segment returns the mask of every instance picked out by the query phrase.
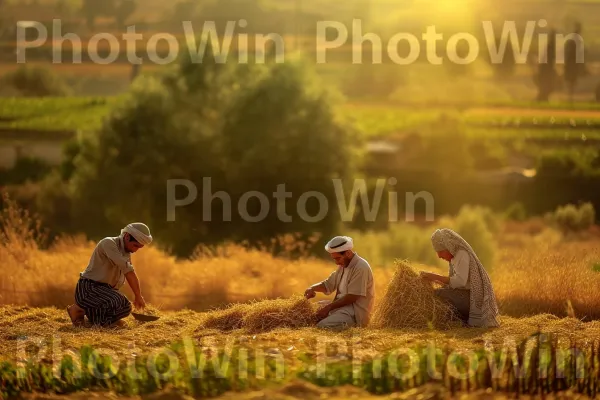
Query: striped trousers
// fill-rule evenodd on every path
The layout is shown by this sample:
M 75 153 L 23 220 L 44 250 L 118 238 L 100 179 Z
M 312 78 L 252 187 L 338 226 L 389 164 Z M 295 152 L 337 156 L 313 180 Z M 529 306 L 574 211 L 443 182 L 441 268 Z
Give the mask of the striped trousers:
M 132 306 L 129 300 L 117 290 L 113 288 L 108 284 L 98 282 L 84 278 L 80 278 L 77 284 L 75 292 L 75 300 L 78 306 L 84 309 L 90 323 L 94 325 L 106 326 L 112 324 L 129 315 L 132 310 Z

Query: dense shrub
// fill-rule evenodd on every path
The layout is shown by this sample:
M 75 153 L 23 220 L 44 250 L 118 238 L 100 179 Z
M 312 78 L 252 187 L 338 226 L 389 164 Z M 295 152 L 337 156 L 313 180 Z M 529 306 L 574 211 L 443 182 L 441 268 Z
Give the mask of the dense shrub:
M 62 168 L 63 177 L 69 180 L 69 193 L 73 194 L 74 217 L 90 235 L 101 236 L 131 220 L 143 220 L 179 255 L 187 254 L 199 243 L 252 238 L 256 242 L 285 232 L 326 233 L 334 229 L 338 219 L 333 211 L 317 222 L 307 222 L 289 208 L 292 221 L 283 221 L 272 195 L 281 184 L 296 197 L 287 202 L 295 204 L 303 193 L 314 191 L 324 194 L 333 205 L 332 178 L 352 176 L 356 162 L 352 150 L 357 144 L 347 126 L 339 118 L 334 107 L 335 99 L 307 66 L 294 59 L 282 64 L 234 63 L 217 63 L 209 48 L 202 62 L 194 62 L 187 51 L 176 67 L 156 76 L 142 76 L 134 82 L 130 91 L 117 106 L 99 131 L 91 136 L 79 138 L 79 143 L 68 148 L 78 154 Z M 172 179 L 185 179 L 195 184 L 198 190 L 197 202 L 176 210 L 174 222 L 168 220 L 166 182 Z M 257 190 L 269 199 L 268 214 L 258 223 L 249 221 L 237 207 L 243 195 Z M 225 191 L 231 200 L 230 218 L 224 218 L 223 200 L 211 198 L 217 191 Z M 251 198 L 247 206 L 249 216 L 257 216 L 258 200 Z M 176 187 L 178 199 L 187 195 L 186 187 Z M 211 178 L 210 188 L 203 178 Z M 203 196 L 205 189 L 212 196 Z M 311 209 L 310 199 L 306 208 Z
M 351 232 L 350 235 L 354 240 L 357 252 L 375 266 L 390 266 L 395 259 L 407 259 L 413 262 L 434 265 L 438 264 L 438 259 L 431 243 L 431 230 L 422 228 L 406 223 L 398 223 L 390 226 L 388 230 L 376 232 Z
M 595 223 L 596 215 L 594 205 L 588 202 L 581 205 L 579 209 L 580 215 L 580 225 L 586 229 L 590 227 Z
M 595 211 L 594 206 L 590 203 L 585 203 L 578 206 L 571 204 L 569 204 L 559 207 L 552 213 L 547 214 L 546 219 L 551 223 L 555 225 L 564 233 L 570 233 L 583 231 L 588 229 L 595 223 Z
M 498 233 L 501 227 L 501 217 L 489 208 L 484 206 L 464 204 L 459 210 L 454 218 L 442 217 L 439 222 L 443 225 L 450 225 L 447 227 L 455 227 L 461 221 L 473 218 L 480 220 L 484 223 L 485 228 L 493 234 Z
M 517 221 L 525 221 L 527 218 L 527 212 L 524 205 L 520 202 L 514 202 L 508 207 L 504 213 L 504 217 L 510 220 Z
M 8 169 L 0 169 L 0 185 L 15 185 L 24 183 L 28 181 L 35 182 L 41 180 L 50 172 L 51 168 L 46 162 L 38 158 L 32 157 L 20 157 L 12 168 Z
M 443 228 L 451 228 L 457 232 L 471 245 L 486 268 L 492 268 L 494 264 L 497 246 L 493 233 L 499 230 L 499 218 L 489 209 L 476 206 L 464 206 L 455 217 L 443 217 L 432 227 L 424 228 L 408 223 L 399 223 L 391 225 L 386 231 L 353 232 L 349 233 L 354 239 L 357 251 L 373 264 L 377 266 L 388 265 L 395 259 L 407 259 L 413 262 L 431 265 L 437 265 L 439 261 L 431 243 L 431 236 L 436 227 Z
M 495 259 L 497 248 L 497 243 L 493 236 L 490 226 L 489 214 L 477 208 L 464 208 L 457 217 L 455 223 L 455 231 L 459 233 L 471 246 L 486 269 L 491 270 L 495 263 Z
M 62 78 L 48 68 L 36 66 L 22 66 L 17 69 L 5 75 L 2 80 L 5 85 L 10 86 L 16 90 L 22 95 L 32 97 L 55 96 L 64 96 L 69 94 L 70 90 Z

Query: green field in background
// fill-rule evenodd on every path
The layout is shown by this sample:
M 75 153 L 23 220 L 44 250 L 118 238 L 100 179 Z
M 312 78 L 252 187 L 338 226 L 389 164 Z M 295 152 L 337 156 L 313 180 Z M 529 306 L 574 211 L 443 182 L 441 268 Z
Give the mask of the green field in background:
M 99 127 L 104 117 L 108 115 L 117 98 L 109 97 L 69 97 L 65 98 L 0 98 L 0 129 L 13 136 L 20 131 L 32 131 L 47 132 L 48 139 L 52 139 L 53 132 L 62 132 L 64 137 L 64 132 L 83 130 L 93 130 Z M 0 132 L 0 137 L 4 136 Z
M 434 122 L 443 116 L 458 119 L 466 124 L 469 136 L 501 139 L 512 138 L 583 139 L 600 138 L 600 105 L 584 104 L 577 108 L 571 108 L 570 104 L 551 103 L 535 109 L 530 108 L 530 103 L 516 103 L 511 107 L 486 107 L 460 108 L 448 106 L 426 107 L 418 107 L 389 103 L 347 103 L 340 108 L 341 114 L 349 121 L 367 138 L 385 138 L 391 135 L 409 132 L 419 132 L 419 128 Z M 104 118 L 109 115 L 111 109 L 116 103 L 119 97 L 67 97 L 65 98 L 0 98 L 0 139 L 9 135 L 12 139 L 22 131 L 24 136 L 36 131 L 51 140 L 54 131 L 58 133 L 56 139 L 62 139 L 66 132 L 75 132 L 79 130 L 94 130 L 100 127 Z

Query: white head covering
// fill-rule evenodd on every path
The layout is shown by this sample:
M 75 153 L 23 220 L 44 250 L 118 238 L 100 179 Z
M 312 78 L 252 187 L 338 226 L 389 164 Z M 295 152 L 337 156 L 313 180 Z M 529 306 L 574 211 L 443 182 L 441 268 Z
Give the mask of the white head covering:
M 131 223 L 121 230 L 121 235 L 128 233 L 134 237 L 139 243 L 143 245 L 147 245 L 151 243 L 153 239 L 150 233 L 149 227 L 143 223 L 138 222 L 134 223 Z
M 436 252 L 447 250 L 454 256 L 459 248 L 463 247 L 467 250 L 471 248 L 466 241 L 455 232 L 449 229 L 445 228 L 436 230 L 432 235 L 431 239 L 433 247 Z
M 346 236 L 336 236 L 329 241 L 325 247 L 325 250 L 330 253 L 338 253 L 353 249 L 353 238 Z

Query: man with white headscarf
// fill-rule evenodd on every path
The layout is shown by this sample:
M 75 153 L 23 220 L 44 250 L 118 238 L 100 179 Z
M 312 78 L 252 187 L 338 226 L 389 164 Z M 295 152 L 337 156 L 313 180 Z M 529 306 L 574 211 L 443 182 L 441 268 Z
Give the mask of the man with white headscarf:
M 334 300 L 317 311 L 319 322 L 316 326 L 323 329 L 342 330 L 352 327 L 365 327 L 369 322 L 374 303 L 374 288 L 372 271 L 367 261 L 353 251 L 353 239 L 346 236 L 336 236 L 328 242 L 325 248 L 338 267 L 327 279 L 308 288 L 305 292 L 305 297 L 309 299 L 316 296 L 316 291 L 328 295 L 335 292 Z
M 127 280 L 135 296 L 134 304 L 136 308 L 141 309 L 145 308 L 145 301 L 142 295 L 139 280 L 131 262 L 131 254 L 151 243 L 153 239 L 148 228 L 145 224 L 137 222 L 125 226 L 118 237 L 106 237 L 99 242 L 93 252 L 86 270 L 81 273 L 75 292 L 75 298 L 76 304 L 69 306 L 67 310 L 73 324 L 77 326 L 83 325 L 85 315 L 92 325 L 107 326 L 113 325 L 130 314 L 132 310 L 132 306 L 130 302 L 119 290 Z
M 474 327 L 499 327 L 498 317 L 499 313 L 494 292 L 489 276 L 471 246 L 457 233 L 450 229 L 436 229 L 431 238 L 432 244 L 439 257 L 449 262 L 449 277 L 427 272 L 421 272 L 421 278 L 434 282 L 438 282 L 447 286 L 435 291 L 436 295 L 453 305 L 468 325 Z

